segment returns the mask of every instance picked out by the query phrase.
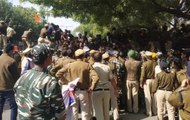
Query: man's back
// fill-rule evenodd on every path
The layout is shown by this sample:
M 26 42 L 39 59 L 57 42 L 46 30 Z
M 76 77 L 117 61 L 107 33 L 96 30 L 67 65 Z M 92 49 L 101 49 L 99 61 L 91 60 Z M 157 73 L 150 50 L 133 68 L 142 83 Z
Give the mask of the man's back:
M 7 42 L 7 38 L 4 34 L 0 34 L 0 50 L 1 50 L 6 46 Z
M 13 37 L 14 34 L 16 34 L 15 30 L 13 28 L 9 27 L 7 27 L 7 37 Z
M 142 64 L 141 73 L 141 80 L 140 78 L 141 83 L 147 79 L 153 79 L 155 75 L 154 71 L 155 73 L 156 62 L 152 60 L 148 60 L 146 61 Z
M 0 62 L 1 60 L 0 65 L 0 90 L 5 90 L 12 89 L 15 83 L 19 76 L 19 74 L 18 74 L 15 60 L 6 54 L 2 54 L 0 57 Z
M 43 68 L 38 67 L 36 67 L 21 76 L 15 85 L 16 96 L 16 100 L 18 105 L 19 113 L 19 118 L 22 119 L 32 119 L 30 120 L 36 119 L 45 120 L 49 120 L 57 117 L 54 115 L 61 113 L 64 109 L 63 101 L 62 99 L 60 87 L 58 84 L 57 80 L 51 76 L 45 73 Z
M 46 28 L 42 28 L 40 33 L 40 37 L 45 38 L 47 35 L 47 29 Z
M 69 69 L 70 67 L 69 72 L 70 73 L 72 73 L 70 77 L 72 77 L 69 79 L 73 80 L 79 77 L 80 77 L 79 84 L 78 82 L 78 87 L 82 89 L 88 89 L 88 88 L 90 85 L 90 65 L 88 63 L 81 61 L 76 61 L 72 63 L 71 62 Z
M 140 71 L 141 67 L 140 69 L 141 63 L 142 62 L 132 59 L 130 59 L 125 62 L 125 66 L 127 71 L 127 80 L 139 80 L 140 75 Z
M 27 30 L 26 32 L 25 30 L 22 36 L 24 38 L 29 38 L 31 33 L 31 31 Z
M 75 60 L 71 58 L 67 57 L 62 57 L 64 58 L 59 58 L 55 63 L 55 67 L 54 65 L 50 71 L 51 74 L 54 75 L 55 75 L 58 70 L 70 63 L 74 62 Z

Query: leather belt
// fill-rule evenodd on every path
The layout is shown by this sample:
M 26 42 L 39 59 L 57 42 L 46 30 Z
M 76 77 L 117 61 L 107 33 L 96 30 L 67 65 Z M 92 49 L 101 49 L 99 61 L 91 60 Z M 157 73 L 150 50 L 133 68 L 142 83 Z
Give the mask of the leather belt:
M 87 89 L 75 88 L 75 91 L 79 90 L 83 90 L 83 91 Z
M 93 90 L 94 91 L 108 91 L 109 89 L 108 88 L 104 89 L 100 89 L 102 88 Z
M 173 91 L 171 90 L 160 89 L 158 90 L 169 91 Z

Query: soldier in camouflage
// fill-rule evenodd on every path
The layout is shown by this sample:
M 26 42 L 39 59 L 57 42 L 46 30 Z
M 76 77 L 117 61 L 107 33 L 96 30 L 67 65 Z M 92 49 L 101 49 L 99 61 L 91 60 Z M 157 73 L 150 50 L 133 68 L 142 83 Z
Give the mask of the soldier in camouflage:
M 54 120 L 59 119 L 62 117 L 64 110 L 64 106 L 61 94 L 61 90 L 57 80 L 53 77 L 48 74 L 47 73 L 46 68 L 51 62 L 51 53 L 47 46 L 43 44 L 39 44 L 39 45 L 34 46 L 32 50 L 31 51 L 33 61 L 35 65 L 34 68 L 28 71 L 21 76 L 16 83 L 14 87 L 15 91 L 15 96 L 18 107 L 18 116 L 20 120 Z

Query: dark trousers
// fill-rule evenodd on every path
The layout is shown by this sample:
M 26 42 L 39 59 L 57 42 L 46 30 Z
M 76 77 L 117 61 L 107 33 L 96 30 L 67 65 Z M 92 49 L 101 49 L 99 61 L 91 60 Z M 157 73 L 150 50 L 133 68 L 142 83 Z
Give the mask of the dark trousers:
M 10 119 L 11 120 L 16 120 L 17 116 L 17 105 L 15 100 L 14 93 L 11 89 L 10 91 L 0 91 L 0 120 L 2 120 L 3 109 L 5 101 L 7 100 L 9 104 L 11 110 Z

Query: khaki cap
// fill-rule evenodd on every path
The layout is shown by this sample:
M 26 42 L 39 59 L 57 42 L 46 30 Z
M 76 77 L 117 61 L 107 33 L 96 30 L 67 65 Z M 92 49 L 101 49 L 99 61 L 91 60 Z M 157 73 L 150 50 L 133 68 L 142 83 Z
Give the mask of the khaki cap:
M 75 56 L 79 56 L 84 54 L 85 53 L 83 49 L 79 49 L 75 51 Z
M 108 53 L 104 53 L 102 56 L 102 59 L 106 59 L 109 58 L 109 54 Z
M 152 56 L 152 52 L 148 51 L 146 51 L 145 54 L 145 56 Z
M 91 49 L 89 53 L 92 54 L 96 53 L 97 51 L 93 49 L 92 50 Z

